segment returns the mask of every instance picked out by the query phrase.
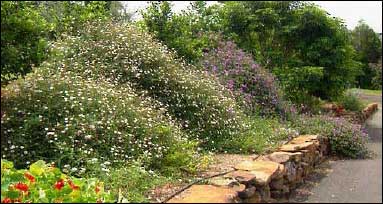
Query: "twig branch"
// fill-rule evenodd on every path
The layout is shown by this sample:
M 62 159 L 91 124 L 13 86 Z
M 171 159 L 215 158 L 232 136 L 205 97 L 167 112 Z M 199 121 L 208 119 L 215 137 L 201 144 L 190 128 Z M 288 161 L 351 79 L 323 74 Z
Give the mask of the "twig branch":
M 177 195 L 189 188 L 193 185 L 202 181 L 208 179 L 223 175 L 236 171 L 237 170 L 234 169 L 224 172 L 213 175 L 203 178 L 202 178 L 191 183 L 187 185 L 181 189 L 174 193 L 166 199 L 160 203 L 165 203 Z M 253 159 L 257 159 L 260 155 L 259 155 Z
M 223 175 L 227 174 L 231 172 L 235 171 L 235 169 L 233 169 L 231 170 L 217 174 L 203 178 L 197 180 L 187 185 L 173 194 L 163 201 L 160 203 L 165 203 L 177 195 L 189 188 L 193 185 L 202 181 L 208 179 Z

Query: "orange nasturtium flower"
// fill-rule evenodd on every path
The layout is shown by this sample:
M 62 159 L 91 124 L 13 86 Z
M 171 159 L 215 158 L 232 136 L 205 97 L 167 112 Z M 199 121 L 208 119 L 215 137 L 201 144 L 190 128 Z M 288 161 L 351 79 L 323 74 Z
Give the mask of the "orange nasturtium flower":
M 54 188 L 58 190 L 61 190 L 62 187 L 63 189 L 64 185 L 64 181 L 65 180 L 61 179 L 54 184 Z
M 79 186 L 75 185 L 71 180 L 68 180 L 68 184 L 69 184 L 72 190 L 79 190 Z
M 34 181 L 35 183 L 35 177 L 28 172 L 27 172 L 25 173 L 24 174 L 24 175 L 29 181 L 33 183 Z
M 0 202 L 3 203 L 12 203 L 12 200 L 9 198 L 5 198 Z
M 15 186 L 15 188 L 21 191 L 28 191 L 28 185 L 24 183 L 19 182 L 19 184 L 18 182 Z
M 99 193 L 100 189 L 101 188 L 97 185 L 96 184 L 95 190 L 96 194 Z

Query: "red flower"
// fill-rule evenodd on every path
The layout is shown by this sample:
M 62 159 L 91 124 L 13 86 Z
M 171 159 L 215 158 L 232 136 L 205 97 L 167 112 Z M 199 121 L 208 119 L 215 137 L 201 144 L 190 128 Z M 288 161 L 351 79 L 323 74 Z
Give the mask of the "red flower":
M 29 173 L 27 172 L 23 175 L 31 182 L 35 182 L 35 177 Z
M 64 185 L 64 181 L 65 180 L 61 179 L 54 184 L 54 188 L 58 190 L 61 190 L 62 187 L 63 189 Z
M 96 195 L 100 190 L 99 186 L 96 186 L 95 189 Z
M 77 186 L 70 180 L 68 180 L 68 184 L 69 184 L 72 190 L 79 190 L 79 186 Z
M 28 185 L 24 183 L 19 182 L 19 184 L 18 182 L 15 186 L 16 189 L 23 191 L 28 191 Z
M 9 198 L 4 198 L 2 201 L 2 203 L 12 203 L 12 200 Z

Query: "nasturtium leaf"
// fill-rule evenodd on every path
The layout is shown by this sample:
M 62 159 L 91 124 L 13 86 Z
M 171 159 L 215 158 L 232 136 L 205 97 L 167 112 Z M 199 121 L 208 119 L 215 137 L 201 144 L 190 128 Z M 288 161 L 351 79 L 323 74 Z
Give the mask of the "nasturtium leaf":
M 12 169 L 14 166 L 12 162 L 5 160 L 1 160 L 1 170 L 6 169 Z
M 11 190 L 7 192 L 7 197 L 11 198 L 9 199 L 14 199 L 18 198 L 20 193 L 18 192 L 20 191 L 17 191 Z
M 40 175 L 44 173 L 45 168 L 47 167 L 45 162 L 41 160 L 38 161 L 34 163 L 30 166 L 30 171 L 32 174 L 40 176 Z

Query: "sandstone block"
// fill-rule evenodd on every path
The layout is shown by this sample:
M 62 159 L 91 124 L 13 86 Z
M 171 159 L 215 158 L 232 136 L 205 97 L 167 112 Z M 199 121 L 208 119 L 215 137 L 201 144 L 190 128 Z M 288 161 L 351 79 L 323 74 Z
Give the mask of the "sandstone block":
M 299 162 L 301 160 L 302 154 L 301 152 L 274 152 L 266 156 L 269 160 L 275 162 L 280 163 L 282 164 L 293 160 Z
M 256 191 L 256 187 L 252 186 L 253 187 L 247 188 L 243 191 L 239 192 L 238 191 L 238 195 L 241 199 L 245 199 L 250 198 L 253 196 L 254 196 L 254 195 Z
M 239 182 L 239 183 L 244 184 L 248 184 L 255 183 L 255 181 L 256 175 L 248 171 L 239 170 L 232 172 L 225 175 L 223 176 L 226 178 L 232 178 Z
M 283 175 L 284 169 L 283 165 L 280 164 L 275 162 L 267 161 L 244 161 L 235 166 L 234 168 L 238 170 L 243 170 L 248 171 L 253 174 L 255 175 L 256 183 L 260 185 L 264 185 L 268 184 L 271 178 L 279 177 Z
M 245 203 L 260 203 L 262 199 L 260 193 L 256 191 L 252 197 L 244 200 Z
M 218 187 L 211 185 L 193 185 L 188 189 L 183 192 L 179 195 L 175 197 L 168 201 L 168 203 L 229 203 L 238 202 L 238 196 L 236 191 L 230 188 Z
M 303 142 L 305 143 L 293 144 L 288 144 L 282 145 L 279 149 L 279 151 L 293 152 L 297 152 L 301 150 L 309 150 L 313 151 L 315 150 L 315 146 L 314 142 Z

